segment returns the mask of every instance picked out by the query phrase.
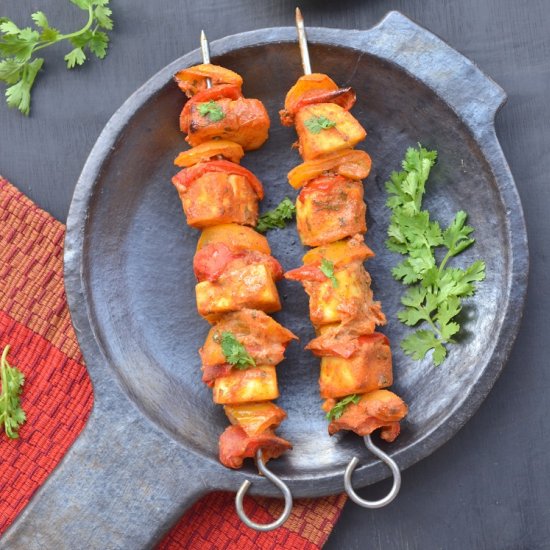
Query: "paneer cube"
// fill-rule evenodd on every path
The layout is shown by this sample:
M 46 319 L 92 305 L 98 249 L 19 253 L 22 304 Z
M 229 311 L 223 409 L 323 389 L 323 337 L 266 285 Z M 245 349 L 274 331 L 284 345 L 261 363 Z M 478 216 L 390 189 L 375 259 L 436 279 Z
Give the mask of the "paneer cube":
M 233 271 L 225 272 L 216 282 L 202 281 L 196 285 L 196 301 L 199 314 L 211 322 L 217 320 L 221 314 L 246 308 L 262 310 L 267 313 L 279 311 L 281 307 L 278 292 L 268 267 L 263 264 L 252 264 Z
M 339 176 L 317 178 L 304 187 L 300 193 L 296 202 L 296 216 L 298 233 L 303 244 L 309 246 L 317 246 L 329 243 L 360 233 L 366 233 L 366 206 L 363 200 L 363 186 L 361 182 L 349 180 Z
M 222 172 L 207 172 L 200 177 L 184 192 L 180 192 L 180 196 L 188 224 L 193 227 L 202 228 L 221 224 L 232 223 L 255 226 L 258 218 L 258 196 L 244 176 Z
M 215 403 L 226 405 L 263 401 L 267 401 L 275 399 L 279 396 L 276 372 L 275 366 L 258 366 L 244 370 L 233 368 L 227 376 L 216 378 L 213 389 L 213 398 Z
M 249 309 L 245 309 L 226 314 L 212 327 L 203 346 L 199 351 L 203 366 L 218 365 L 227 362 L 221 346 L 223 332 L 229 332 L 243 345 L 257 364 L 270 365 L 276 365 L 284 359 L 284 352 L 289 342 L 293 339 L 298 339 L 295 335 L 272 318 L 261 311 Z
M 370 288 L 370 277 L 361 264 L 356 262 L 334 270 L 334 276 L 336 280 L 336 284 L 329 278 L 322 282 L 310 283 L 306 290 L 310 295 L 310 315 L 312 323 L 317 326 L 334 323 L 341 322 L 358 315 L 366 304 L 372 303 L 372 292 Z
M 319 103 L 300 109 L 295 118 L 296 129 L 299 140 L 299 151 L 305 161 L 313 159 L 342 150 L 352 148 L 366 137 L 366 131 L 350 113 L 335 103 Z
M 259 402 L 257 403 L 247 403 L 240 405 L 225 405 L 224 410 L 232 425 L 240 426 L 246 433 L 250 437 L 260 434 L 268 430 L 275 430 L 286 417 L 284 410 L 271 402 Z
M 204 142 L 217 138 L 235 142 L 241 145 L 245 151 L 257 149 L 267 140 L 270 123 L 269 117 L 265 108 L 260 100 L 240 98 L 236 100 L 222 99 L 216 101 L 217 106 L 223 114 L 221 119 L 213 121 L 208 115 L 201 115 L 201 103 L 191 106 L 189 130 L 186 140 L 193 148 Z
M 375 333 L 374 334 L 362 336 L 357 339 L 357 351 L 347 359 L 337 356 L 324 356 L 321 360 L 321 372 L 319 381 L 321 397 L 326 398 L 341 398 L 351 394 L 361 394 L 388 387 L 393 383 L 391 350 L 387 339 L 383 334 Z

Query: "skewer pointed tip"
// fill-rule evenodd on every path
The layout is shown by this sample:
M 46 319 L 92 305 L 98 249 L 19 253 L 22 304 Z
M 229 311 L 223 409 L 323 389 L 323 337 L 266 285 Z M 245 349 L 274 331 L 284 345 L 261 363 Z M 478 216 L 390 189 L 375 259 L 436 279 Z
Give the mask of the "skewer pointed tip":
M 302 61 L 303 70 L 305 75 L 311 74 L 311 66 L 308 49 L 306 32 L 305 29 L 304 20 L 300 8 L 296 6 L 296 25 Z
M 205 34 L 204 30 L 201 30 L 200 39 L 202 41 L 206 41 L 207 39 L 206 35 Z

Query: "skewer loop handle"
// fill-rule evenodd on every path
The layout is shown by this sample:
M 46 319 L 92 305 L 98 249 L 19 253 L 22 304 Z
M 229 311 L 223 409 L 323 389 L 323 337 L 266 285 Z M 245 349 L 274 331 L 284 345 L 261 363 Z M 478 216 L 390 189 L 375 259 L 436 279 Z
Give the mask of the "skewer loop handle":
M 256 460 L 258 468 L 263 475 L 276 486 L 280 489 L 283 494 L 285 503 L 283 512 L 279 518 L 273 522 L 268 524 L 258 524 L 249 519 L 244 510 L 243 503 L 243 499 L 251 484 L 249 480 L 244 481 L 238 491 L 235 498 L 235 504 L 237 513 L 242 522 L 252 529 L 263 532 L 273 530 L 283 525 L 290 515 L 293 505 L 293 498 L 289 489 L 285 483 L 268 469 L 263 462 L 261 449 L 257 451 Z
M 354 470 L 360 460 L 354 456 L 345 470 L 344 479 L 344 486 L 347 494 L 356 504 L 362 507 L 370 509 L 376 509 L 386 506 L 394 500 L 399 492 L 401 485 L 401 474 L 398 466 L 392 458 L 377 447 L 372 441 L 370 435 L 366 435 L 363 439 L 368 450 L 383 461 L 391 470 L 393 477 L 393 484 L 391 490 L 386 496 L 379 500 L 374 501 L 370 501 L 363 499 L 356 494 L 353 488 L 351 479 Z

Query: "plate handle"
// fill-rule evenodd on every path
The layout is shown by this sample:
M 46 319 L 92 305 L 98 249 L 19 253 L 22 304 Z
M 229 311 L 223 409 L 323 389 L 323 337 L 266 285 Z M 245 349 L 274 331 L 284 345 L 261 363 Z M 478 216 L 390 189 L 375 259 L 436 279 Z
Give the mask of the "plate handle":
M 90 418 L 82 433 L 54 471 L 2 538 L 0 548 L 34 550 L 49 548 L 60 550 L 79 548 L 90 550 L 141 548 L 153 547 L 179 518 L 186 508 L 209 490 L 191 452 L 186 458 L 181 448 L 160 431 L 153 432 L 151 425 L 123 395 L 121 400 L 112 398 L 119 390 L 104 397 L 97 397 Z M 142 436 L 147 433 L 146 443 Z
M 390 11 L 378 25 L 366 31 L 361 31 L 364 48 L 375 55 L 387 59 L 396 64 L 415 78 L 425 83 L 453 108 L 478 137 L 492 128 L 496 114 L 508 97 L 502 88 L 486 75 L 471 61 L 434 34 L 397 11 Z

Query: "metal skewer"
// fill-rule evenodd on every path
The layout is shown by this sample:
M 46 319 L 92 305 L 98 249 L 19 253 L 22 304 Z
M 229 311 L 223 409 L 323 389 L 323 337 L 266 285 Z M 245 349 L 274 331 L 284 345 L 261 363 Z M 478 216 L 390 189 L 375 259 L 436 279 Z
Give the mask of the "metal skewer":
M 264 532 L 275 529 L 283 525 L 290 515 L 293 505 L 293 497 L 287 485 L 277 476 L 270 471 L 264 464 L 261 449 L 256 452 L 256 461 L 259 471 L 270 481 L 282 491 L 285 503 L 283 512 L 279 518 L 273 522 L 268 524 L 258 524 L 249 519 L 244 510 L 243 499 L 252 483 L 248 480 L 243 481 L 236 495 L 235 500 L 236 512 L 240 519 L 249 527 L 255 530 Z M 210 55 L 209 44 L 206 36 L 204 30 L 201 30 L 200 40 L 203 63 L 206 64 L 210 63 Z M 212 82 L 210 78 L 206 78 L 207 89 L 212 87 Z
M 303 71 L 305 75 L 312 74 L 311 66 L 308 47 L 306 31 L 305 32 L 304 20 L 301 11 L 299 7 L 296 7 L 296 25 L 301 56 Z
M 209 44 L 206 36 L 204 30 L 201 30 L 200 41 L 202 55 L 204 64 L 210 64 L 210 55 Z M 210 78 L 206 78 L 206 84 L 207 88 L 212 88 L 212 82 Z
M 263 461 L 261 448 L 256 454 L 256 461 L 259 471 L 270 481 L 282 491 L 285 503 L 283 512 L 279 518 L 273 522 L 268 524 L 258 524 L 249 519 L 244 510 L 243 503 L 243 499 L 251 484 L 250 480 L 245 480 L 237 492 L 235 500 L 236 510 L 239 517 L 248 527 L 263 532 L 275 529 L 283 525 L 290 515 L 293 505 L 293 497 L 287 485 L 278 477 L 269 470 L 268 470 Z
M 353 501 L 360 506 L 371 509 L 383 507 L 393 501 L 399 492 L 401 485 L 401 474 L 398 466 L 392 458 L 377 447 L 372 441 L 370 435 L 366 435 L 363 439 L 368 450 L 383 461 L 390 468 L 393 478 L 393 484 L 389 493 L 384 497 L 376 501 L 370 501 L 360 498 L 355 492 L 352 485 L 352 475 L 359 462 L 359 458 L 353 457 L 347 467 L 344 474 L 344 485 L 346 492 Z M 297 6 L 296 11 L 296 25 L 303 69 L 305 75 L 311 74 L 311 66 L 308 48 L 306 31 L 303 17 L 299 8 Z

